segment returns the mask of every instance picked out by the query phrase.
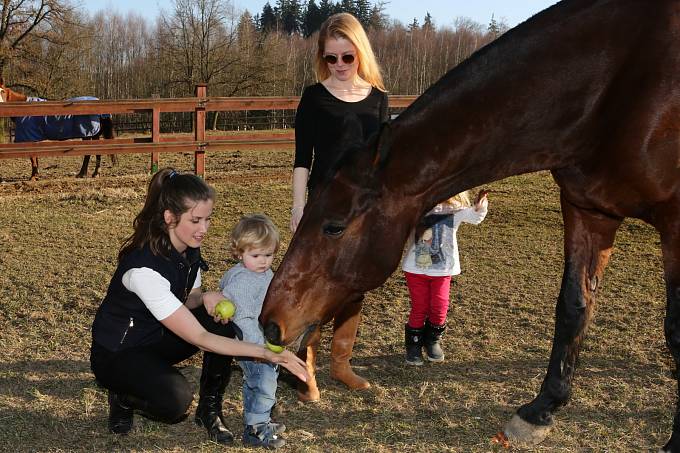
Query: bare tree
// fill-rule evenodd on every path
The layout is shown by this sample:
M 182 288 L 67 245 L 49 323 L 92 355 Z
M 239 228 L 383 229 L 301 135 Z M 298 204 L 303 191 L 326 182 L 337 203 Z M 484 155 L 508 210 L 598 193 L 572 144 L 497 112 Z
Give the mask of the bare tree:
M 161 34 L 163 58 L 170 72 L 169 83 L 183 86 L 189 93 L 197 83 L 206 83 L 216 87 L 227 84 L 229 71 L 241 60 L 236 48 L 235 13 L 230 0 L 174 0 L 174 11 L 170 14 L 163 13 L 160 20 L 162 24 Z
M 32 81 L 32 76 L 39 74 L 54 55 L 44 50 L 48 48 L 53 49 L 60 47 L 65 48 L 71 45 L 69 40 L 64 34 L 65 27 L 78 25 L 74 18 L 75 9 L 68 0 L 4 0 L 0 6 L 0 74 L 6 75 L 12 82 L 14 86 L 23 87 L 33 91 L 37 91 L 37 85 Z

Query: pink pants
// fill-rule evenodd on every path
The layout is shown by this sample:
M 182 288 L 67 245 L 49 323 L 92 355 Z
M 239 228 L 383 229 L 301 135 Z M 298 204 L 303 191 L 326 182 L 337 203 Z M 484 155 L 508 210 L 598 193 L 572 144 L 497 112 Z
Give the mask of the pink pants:
M 420 274 L 416 274 L 405 272 L 405 276 L 411 300 L 411 310 L 408 321 L 409 327 L 416 328 L 420 328 L 424 326 L 426 318 L 428 319 L 431 325 L 438 326 L 445 324 L 449 303 L 451 276 L 438 276 L 434 277 Z

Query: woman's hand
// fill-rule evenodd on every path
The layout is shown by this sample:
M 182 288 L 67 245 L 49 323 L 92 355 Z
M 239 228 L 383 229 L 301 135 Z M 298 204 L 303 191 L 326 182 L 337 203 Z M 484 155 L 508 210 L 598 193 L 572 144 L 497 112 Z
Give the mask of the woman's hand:
M 228 323 L 230 319 L 224 319 L 216 314 L 215 307 L 221 300 L 225 299 L 225 296 L 220 292 L 214 291 L 203 293 L 203 304 L 205 308 L 207 313 L 212 316 L 214 321 L 224 324 Z
M 306 363 L 289 350 L 285 350 L 280 353 L 274 353 L 265 347 L 265 360 L 281 365 L 287 369 L 305 383 L 309 378 L 309 374 L 306 367 Z
M 304 211 L 304 207 L 302 206 L 296 206 L 291 209 L 290 231 L 294 233 L 296 230 L 302 217 Z

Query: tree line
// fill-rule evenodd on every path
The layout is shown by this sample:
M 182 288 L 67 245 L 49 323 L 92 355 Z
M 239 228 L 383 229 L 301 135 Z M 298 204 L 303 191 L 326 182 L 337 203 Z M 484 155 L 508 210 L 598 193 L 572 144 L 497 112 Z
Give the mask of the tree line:
M 269 3 L 253 16 L 249 11 L 238 12 L 232 0 L 173 0 L 171 8 L 152 20 L 135 13 L 119 14 L 102 11 L 90 16 L 67 0 L 5 0 L 0 7 L 0 72 L 9 86 L 32 95 L 50 99 L 60 99 L 86 94 L 108 99 L 192 96 L 196 83 L 208 83 L 209 96 L 246 96 L 299 95 L 305 86 L 315 82 L 313 67 L 316 31 L 328 15 L 342 11 L 352 12 L 365 25 L 384 74 L 387 90 L 393 94 L 419 94 L 451 68 L 505 31 L 508 26 L 493 19 L 486 26 L 465 18 L 457 18 L 452 26 L 439 26 L 427 12 L 420 25 L 417 18 L 406 25 L 390 18 L 383 3 L 372 4 L 367 0 L 314 1 L 278 0 L 273 6 Z

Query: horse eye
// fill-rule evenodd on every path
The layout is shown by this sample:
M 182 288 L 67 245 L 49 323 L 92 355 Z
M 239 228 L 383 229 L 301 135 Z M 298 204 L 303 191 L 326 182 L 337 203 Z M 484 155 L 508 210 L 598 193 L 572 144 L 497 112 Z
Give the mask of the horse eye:
M 342 225 L 334 224 L 328 224 L 323 227 L 323 233 L 328 236 L 338 236 L 342 234 L 346 228 Z

